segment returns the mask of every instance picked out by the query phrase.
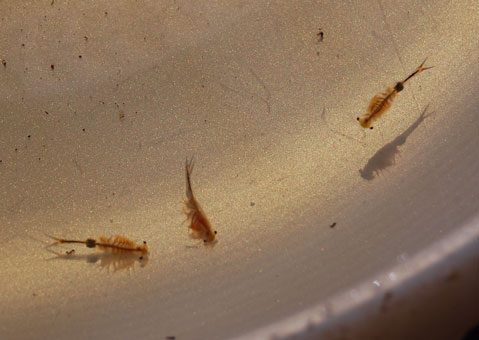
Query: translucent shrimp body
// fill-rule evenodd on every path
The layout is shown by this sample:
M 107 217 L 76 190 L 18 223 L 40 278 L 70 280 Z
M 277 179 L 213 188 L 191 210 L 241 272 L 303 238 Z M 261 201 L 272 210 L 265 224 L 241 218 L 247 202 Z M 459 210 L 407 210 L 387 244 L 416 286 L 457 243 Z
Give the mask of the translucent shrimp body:
M 185 167 L 186 175 L 186 193 L 187 199 L 183 201 L 185 205 L 183 210 L 187 216 L 187 218 L 190 222 L 189 227 L 193 233 L 189 235 L 193 238 L 203 239 L 204 242 L 213 242 L 215 239 L 216 231 L 213 230 L 209 221 L 193 194 L 191 186 L 191 179 L 190 179 L 193 168 L 193 161 L 187 159 Z
M 403 81 L 397 82 L 394 88 L 388 88 L 384 93 L 374 96 L 370 102 L 367 113 L 361 117 L 357 117 L 359 124 L 364 128 L 373 129 L 372 124 L 384 114 L 391 106 L 394 99 L 398 93 L 404 89 L 404 86 L 407 81 L 417 74 L 418 74 L 425 70 L 432 68 L 433 67 L 423 67 L 423 66 L 427 59 L 427 57 L 420 66 L 418 66 L 416 70 L 406 78 Z
M 98 240 L 90 238 L 84 241 L 80 240 L 71 240 L 52 237 L 55 241 L 52 245 L 61 244 L 70 244 L 74 243 L 81 244 L 85 244 L 89 248 L 93 248 L 97 247 L 104 251 L 108 251 L 115 254 L 128 253 L 138 253 L 145 256 L 148 252 L 148 247 L 145 241 L 139 245 L 129 239 L 121 235 L 117 235 L 113 237 L 106 237 L 100 236 Z

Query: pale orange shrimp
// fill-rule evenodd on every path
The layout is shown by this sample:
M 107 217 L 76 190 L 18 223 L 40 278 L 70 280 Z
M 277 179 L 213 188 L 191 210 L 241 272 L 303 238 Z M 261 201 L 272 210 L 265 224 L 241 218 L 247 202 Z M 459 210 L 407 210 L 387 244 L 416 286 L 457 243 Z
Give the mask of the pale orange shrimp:
M 361 117 L 356 117 L 362 127 L 365 128 L 373 129 L 372 124 L 375 121 L 384 113 L 389 109 L 392 104 L 393 100 L 398 93 L 404 89 L 404 84 L 415 75 L 420 73 L 425 70 L 432 68 L 433 67 L 423 67 L 423 66 L 427 59 L 427 57 L 420 66 L 418 66 L 416 70 L 401 82 L 397 82 L 394 88 L 388 88 L 384 93 L 374 96 L 370 102 L 367 113 Z
M 197 201 L 194 196 L 191 186 L 191 181 L 190 177 L 193 169 L 193 158 L 189 162 L 186 158 L 185 172 L 186 170 L 186 193 L 187 199 L 183 201 L 185 205 L 183 209 L 187 217 L 190 221 L 189 227 L 192 231 L 191 238 L 197 238 L 202 239 L 205 243 L 214 241 L 217 233 L 212 227 L 208 219 Z
M 69 244 L 77 243 L 78 244 L 85 244 L 89 248 L 93 248 L 97 247 L 104 251 L 109 251 L 114 254 L 131 253 L 138 253 L 145 256 L 148 252 L 148 247 L 145 240 L 142 244 L 138 245 L 133 241 L 121 235 L 117 235 L 113 237 L 106 237 L 100 236 L 98 241 L 94 239 L 90 238 L 86 240 L 72 240 L 52 237 L 55 241 L 52 245 L 68 243 Z

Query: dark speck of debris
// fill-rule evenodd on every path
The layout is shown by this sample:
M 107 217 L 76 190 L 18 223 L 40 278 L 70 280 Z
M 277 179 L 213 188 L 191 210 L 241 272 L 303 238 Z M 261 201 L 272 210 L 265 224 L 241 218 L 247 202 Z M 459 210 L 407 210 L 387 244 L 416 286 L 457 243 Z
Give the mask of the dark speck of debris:
M 85 41 L 88 41 L 88 37 L 86 36 L 84 36 Z
M 85 132 L 85 128 L 83 128 L 82 131 Z
M 324 37 L 324 33 L 321 28 L 319 28 L 319 32 L 317 33 L 318 41 L 318 42 L 322 42 Z
M 0 160 L 0 163 L 2 163 L 2 160 Z
M 3 65 L 5 68 L 7 64 L 6 60 L 2 59 L 0 59 L 2 64 L 3 64 Z
M 51 66 L 50 66 L 52 71 L 53 71 L 55 66 L 53 65 L 55 64 L 51 64 Z
M 15 152 L 18 152 L 18 148 L 15 148 Z
M 39 156 L 38 160 L 40 161 L 41 159 Z
M 106 17 L 108 14 L 108 12 L 106 11 L 104 13 Z
M 386 313 L 388 309 L 389 305 L 390 302 L 393 296 L 393 293 L 389 291 L 388 292 L 387 291 L 383 297 L 383 299 L 381 305 L 380 310 L 382 313 Z
M 335 227 L 337 223 L 335 222 L 331 224 L 330 227 L 330 228 L 334 228 Z
M 28 135 L 27 138 L 30 139 L 31 137 L 31 135 Z
M 81 59 L 82 57 L 82 55 L 77 56 Z
M 49 113 L 48 111 L 44 111 L 47 116 Z
M 20 45 L 23 47 L 25 47 L 25 44 L 23 43 Z
M 252 207 L 255 206 L 255 202 L 250 202 L 250 206 Z
M 452 271 L 446 275 L 445 280 L 446 282 L 450 282 L 455 281 L 459 278 L 459 273 L 456 271 Z

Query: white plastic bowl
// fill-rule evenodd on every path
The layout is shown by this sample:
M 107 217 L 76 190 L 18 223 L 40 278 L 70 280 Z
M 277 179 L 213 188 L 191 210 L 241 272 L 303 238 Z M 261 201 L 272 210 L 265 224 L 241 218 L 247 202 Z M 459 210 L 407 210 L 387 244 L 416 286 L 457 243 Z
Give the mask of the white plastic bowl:
M 119 1 L 55 2 L 6 1 L 1 7 L 0 67 L 0 189 L 1 289 L 0 332 L 1 339 L 102 338 L 178 339 L 279 338 L 411 338 L 433 333 L 436 339 L 462 335 L 475 322 L 470 306 L 477 305 L 478 224 L 479 164 L 478 67 L 479 8 L 476 1 L 418 3 L 414 2 L 353 1 L 307 4 L 303 2 Z M 117 263 L 81 246 L 44 248 L 52 241 L 48 236 L 80 239 L 119 234 L 150 244 L 149 260 Z M 218 233 L 218 243 L 211 248 L 188 238 L 181 202 L 184 198 L 184 161 L 193 154 L 197 163 L 192 178 L 194 192 Z M 412 78 L 371 132 L 361 129 L 355 118 L 364 113 L 371 98 L 414 71 L 427 55 L 434 68 Z M 414 126 L 426 106 L 428 117 Z M 76 249 L 72 257 L 64 253 Z

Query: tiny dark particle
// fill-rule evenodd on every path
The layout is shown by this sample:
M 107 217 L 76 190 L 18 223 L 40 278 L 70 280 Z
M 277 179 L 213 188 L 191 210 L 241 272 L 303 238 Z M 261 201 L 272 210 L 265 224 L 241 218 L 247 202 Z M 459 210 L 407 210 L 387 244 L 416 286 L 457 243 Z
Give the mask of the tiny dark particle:
M 86 36 L 84 36 L 85 41 L 88 41 L 88 37 Z
M 447 282 L 449 282 L 456 281 L 459 277 L 460 276 L 458 271 L 452 271 L 446 275 L 445 280 Z
M 0 59 L 2 64 L 3 64 L 3 65 L 5 68 L 7 64 L 6 60 L 2 59 Z
M 321 28 L 319 28 L 319 32 L 317 33 L 318 41 L 318 42 L 322 42 L 324 37 L 324 33 Z
M 25 44 L 23 43 L 20 45 L 23 47 L 25 47 Z
M 18 148 L 15 148 L 15 152 L 18 152 Z
M 255 206 L 255 202 L 250 202 L 250 206 L 252 207 Z
M 337 223 L 335 222 L 331 224 L 330 227 L 330 228 L 334 228 L 335 227 Z
M 49 113 L 48 111 L 44 111 L 47 116 Z
M 53 71 L 55 66 L 53 65 L 55 64 L 51 64 L 51 66 L 50 66 L 52 71 Z
M 108 12 L 106 11 L 104 13 L 106 17 L 108 14 Z
M 2 160 L 0 160 L 0 163 L 2 163 Z
M 80 60 L 82 57 L 82 55 L 79 55 Z
M 31 135 L 28 135 L 27 138 L 30 139 L 31 137 Z
M 82 131 L 85 132 L 85 128 L 83 128 Z
M 387 291 L 383 297 L 382 304 L 381 302 L 380 310 L 382 313 L 386 313 L 387 312 L 389 308 L 388 309 L 391 300 L 393 296 L 393 293 L 390 291 Z

